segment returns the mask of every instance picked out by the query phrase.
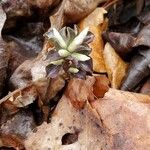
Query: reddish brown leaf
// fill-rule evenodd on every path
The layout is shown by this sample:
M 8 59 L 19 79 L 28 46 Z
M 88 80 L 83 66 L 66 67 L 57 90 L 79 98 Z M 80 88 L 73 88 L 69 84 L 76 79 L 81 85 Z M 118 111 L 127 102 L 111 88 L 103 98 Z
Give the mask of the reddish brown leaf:
M 82 109 L 84 106 L 87 100 L 91 101 L 94 100 L 93 87 L 93 86 L 95 82 L 95 78 L 93 77 L 87 77 L 87 79 L 86 80 L 78 79 L 76 78 L 71 80 L 68 84 L 67 88 L 65 92 L 66 98 L 67 96 L 70 100 L 70 101 L 74 107 L 78 109 Z
M 100 98 L 104 97 L 104 94 L 108 91 L 110 82 L 106 76 L 107 75 L 97 75 L 99 76 L 95 76 L 96 81 L 95 82 L 93 86 L 93 91 L 94 95 L 98 98 Z

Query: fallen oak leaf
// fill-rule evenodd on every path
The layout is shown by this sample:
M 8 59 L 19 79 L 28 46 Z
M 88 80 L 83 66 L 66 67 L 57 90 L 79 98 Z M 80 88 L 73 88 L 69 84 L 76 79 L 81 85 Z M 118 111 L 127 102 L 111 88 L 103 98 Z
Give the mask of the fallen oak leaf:
M 92 42 L 88 45 L 91 47 L 92 51 L 90 55 L 92 57 L 93 63 L 93 71 L 97 72 L 98 73 L 106 73 L 105 62 L 104 64 L 103 54 L 104 44 L 102 38 L 102 33 L 105 29 L 103 27 L 104 24 L 107 24 L 107 22 L 108 21 L 104 20 L 104 14 L 108 13 L 107 12 L 104 8 L 100 7 L 98 8 L 97 8 L 90 14 L 79 23 L 79 29 L 81 30 L 87 27 L 89 27 L 89 30 L 94 34 L 94 38 Z
M 104 59 L 106 68 L 108 75 L 108 77 L 111 83 L 111 87 L 116 89 L 120 88 L 122 80 L 124 77 L 126 73 L 127 65 L 128 64 L 124 62 L 115 51 L 109 43 L 106 43 L 103 54 L 104 55 Z

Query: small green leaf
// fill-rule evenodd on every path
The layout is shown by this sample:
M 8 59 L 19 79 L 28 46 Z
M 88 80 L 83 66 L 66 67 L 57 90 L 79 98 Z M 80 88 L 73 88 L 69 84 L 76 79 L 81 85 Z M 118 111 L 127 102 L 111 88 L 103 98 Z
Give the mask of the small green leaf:
M 86 28 L 75 38 L 74 39 L 69 46 L 68 49 L 71 53 L 72 52 L 77 48 L 78 45 L 79 47 L 80 43 L 81 45 L 84 40 L 89 30 L 88 26 L 87 28 Z
M 90 59 L 91 58 L 83 54 L 76 53 L 72 53 L 71 56 L 80 61 L 86 61 Z
M 68 69 L 69 72 L 75 74 L 73 73 L 78 73 L 79 71 L 77 68 L 71 67 Z
M 62 64 L 64 60 L 63 59 L 59 59 L 61 60 L 58 60 L 50 62 L 50 64 L 57 65 L 61 65 Z
M 54 36 L 59 44 L 62 48 L 66 48 L 67 46 L 64 40 L 58 31 L 54 28 L 53 29 Z
M 66 57 L 70 55 L 70 51 L 69 53 L 68 51 L 64 49 L 60 49 L 58 52 L 61 57 Z

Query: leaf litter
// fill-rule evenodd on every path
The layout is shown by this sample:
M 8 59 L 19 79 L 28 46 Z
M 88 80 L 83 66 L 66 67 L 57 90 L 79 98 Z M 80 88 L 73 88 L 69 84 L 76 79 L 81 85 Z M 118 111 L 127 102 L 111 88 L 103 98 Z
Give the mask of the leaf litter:
M 0 5 L 0 16 L 1 20 L 0 27 L 1 34 L 0 38 L 1 60 L 0 94 L 1 98 L 0 103 L 0 147 L 3 149 L 17 149 L 21 150 L 25 149 L 36 150 L 55 149 L 66 150 L 71 149 L 75 150 L 82 149 L 94 150 L 99 149 L 148 149 L 150 141 L 149 138 L 149 114 L 150 94 L 149 89 L 150 63 L 149 54 L 150 50 L 149 37 L 149 4 L 146 0 L 138 1 L 121 1 L 103 0 L 91 1 L 87 0 L 83 2 L 77 0 L 71 1 L 67 0 L 59 1 L 48 0 L 24 1 L 15 1 L 5 0 Z M 66 79 L 62 70 L 61 70 L 56 78 L 51 78 L 47 77 L 46 67 L 48 63 L 45 58 L 47 57 L 53 48 L 53 44 L 47 39 L 42 36 L 46 31 L 50 31 L 54 27 L 58 30 L 65 26 L 70 26 L 71 28 L 77 23 L 80 32 L 89 25 L 89 29 L 94 35 L 94 39 L 89 45 L 92 50 L 90 55 L 93 62 L 93 72 L 91 76 L 86 76 L 85 80 L 77 78 Z

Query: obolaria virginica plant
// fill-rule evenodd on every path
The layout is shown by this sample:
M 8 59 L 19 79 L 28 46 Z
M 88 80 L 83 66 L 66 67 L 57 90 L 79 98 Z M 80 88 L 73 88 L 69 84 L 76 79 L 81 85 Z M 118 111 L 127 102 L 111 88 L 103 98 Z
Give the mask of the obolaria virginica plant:
M 89 28 L 85 28 L 82 32 L 79 33 L 79 32 L 76 26 L 75 25 L 74 29 L 67 27 L 62 28 L 59 32 L 54 28 L 53 28 L 45 34 L 46 38 L 48 38 L 53 44 L 53 48 L 49 51 L 46 59 L 49 61 L 48 65 L 46 69 L 48 77 L 55 78 L 62 69 L 66 75 L 67 73 L 67 77 L 72 77 L 85 78 L 87 74 L 92 74 L 92 67 L 93 69 L 92 61 L 91 57 L 89 55 L 91 51 L 91 49 L 88 44 L 92 41 L 94 36 L 89 30 Z

